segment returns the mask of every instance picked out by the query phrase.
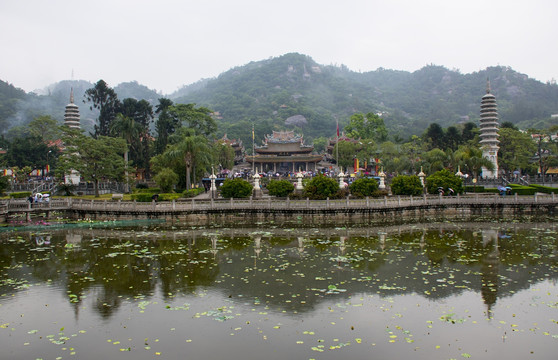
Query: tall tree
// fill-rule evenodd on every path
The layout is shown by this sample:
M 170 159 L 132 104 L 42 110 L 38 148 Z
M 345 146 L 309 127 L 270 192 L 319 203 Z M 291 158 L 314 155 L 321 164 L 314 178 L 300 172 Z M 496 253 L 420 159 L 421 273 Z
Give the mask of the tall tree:
M 61 132 L 58 125 L 57 121 L 49 115 L 43 115 L 34 118 L 28 125 L 30 134 L 36 137 L 42 138 L 43 142 L 48 142 L 56 140 L 60 138 Z
M 423 136 L 425 140 L 429 141 L 430 145 L 430 149 L 438 148 L 439 149 L 443 149 L 445 144 L 444 143 L 444 131 L 442 127 L 437 123 L 431 123 L 425 132 Z
M 501 127 L 499 130 L 499 144 L 498 159 L 499 167 L 506 172 L 509 172 L 517 170 L 525 170 L 529 168 L 532 157 L 537 151 L 537 145 L 528 134 L 520 132 L 512 127 Z
M 347 135 L 353 138 L 372 139 L 377 142 L 383 142 L 387 140 L 388 132 L 383 119 L 374 113 L 368 113 L 365 115 L 361 113 L 351 115 L 349 124 L 344 128 Z
M 85 101 L 93 103 L 90 107 L 91 111 L 94 108 L 99 110 L 99 115 L 97 123 L 94 126 L 94 137 L 103 136 L 108 136 L 110 132 L 110 124 L 115 119 L 116 115 L 119 111 L 120 103 L 114 90 L 108 86 L 106 82 L 101 79 L 96 83 L 94 87 L 85 91 Z
M 197 135 L 206 136 L 206 137 L 214 134 L 217 130 L 217 125 L 215 121 L 211 116 L 212 111 L 204 107 L 195 108 L 195 104 L 177 104 L 169 108 L 169 113 L 177 120 L 182 123 L 187 127 L 193 129 Z
M 185 180 L 186 190 L 191 189 L 192 182 L 197 180 L 197 170 L 204 172 L 208 170 L 213 161 L 207 138 L 200 135 L 196 135 L 192 129 L 182 128 L 171 137 L 171 143 L 163 154 L 156 156 L 152 159 L 153 168 L 155 172 L 159 172 L 166 168 L 172 168 L 178 175 L 182 172 L 185 176 Z
M 102 136 L 95 138 L 76 133 L 68 132 L 63 139 L 69 151 L 67 151 L 60 157 L 57 168 L 57 175 L 62 178 L 72 170 L 76 170 L 84 180 L 94 182 L 95 196 L 99 198 L 99 183 L 102 179 L 119 181 L 123 179 L 125 166 L 124 162 L 123 155 L 126 150 L 126 144 L 125 139 Z
M 155 129 L 157 133 L 157 137 L 155 143 L 155 154 L 162 154 L 167 146 L 169 136 L 173 134 L 180 125 L 179 121 L 175 118 L 170 115 L 169 110 L 173 103 L 170 99 L 164 98 L 160 98 L 159 103 L 156 107 L 155 113 L 159 116 L 158 117 L 155 125 Z

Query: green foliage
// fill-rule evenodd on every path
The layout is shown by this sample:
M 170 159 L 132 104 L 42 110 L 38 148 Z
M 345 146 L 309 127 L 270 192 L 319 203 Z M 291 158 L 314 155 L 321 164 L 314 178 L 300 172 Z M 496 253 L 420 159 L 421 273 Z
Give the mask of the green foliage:
M 32 195 L 32 193 L 28 191 L 24 191 L 26 192 L 14 192 L 10 193 L 10 197 L 16 199 L 27 198 Z
M 383 142 L 387 140 L 388 132 L 383 119 L 373 113 L 368 113 L 365 115 L 361 113 L 351 115 L 349 124 L 345 127 L 345 131 L 349 137 L 359 139 L 359 138 L 366 139 L 372 139 L 377 142 Z
M 168 168 L 163 168 L 155 175 L 154 180 L 163 192 L 167 193 L 171 191 L 174 186 L 178 183 L 178 176 L 172 169 Z
M 248 182 L 240 178 L 233 179 L 226 179 L 223 184 L 220 188 L 221 195 L 225 198 L 244 198 L 249 197 L 252 193 L 252 185 Z
M 147 189 L 149 188 L 148 184 L 144 183 L 137 183 L 135 187 L 137 189 Z
M 267 186 L 268 191 L 270 196 L 284 197 L 288 196 L 290 193 L 294 191 L 294 186 L 290 181 L 286 180 L 271 180 Z
M 0 175 L 0 195 L 3 195 L 10 187 L 10 182 L 8 177 L 6 176 Z
M 100 112 L 97 120 L 97 124 L 94 125 L 94 137 L 103 136 L 108 136 L 110 133 L 110 125 L 115 118 L 119 109 L 120 105 L 117 95 L 113 89 L 109 87 L 105 81 L 101 79 L 95 84 L 93 88 L 86 90 L 85 95 L 86 101 L 93 103 L 90 107 L 91 109 L 95 108 Z
M 95 196 L 99 197 L 98 185 L 99 181 L 108 180 L 118 181 L 123 179 L 125 166 L 123 155 L 126 150 L 126 144 L 125 139 L 100 136 L 96 139 L 84 135 L 71 130 L 66 130 L 67 134 L 64 138 L 64 142 L 70 151 L 65 152 L 59 159 L 57 170 L 57 176 L 61 177 L 73 170 L 79 171 L 81 177 L 86 181 L 93 181 L 95 188 Z
M 76 185 L 72 184 L 62 183 L 58 185 L 57 185 L 56 189 L 58 193 L 62 193 L 65 196 L 72 196 L 76 188 Z
M 320 199 L 333 198 L 337 197 L 339 189 L 339 183 L 335 179 L 327 177 L 323 175 L 318 175 L 311 179 L 306 185 L 304 191 L 304 196 L 311 199 Z
M 354 181 L 349 187 L 351 194 L 356 197 L 365 197 L 372 196 L 378 189 L 378 184 L 375 179 L 363 178 L 359 178 Z
M 542 186 L 543 185 L 534 184 L 529 185 L 533 188 L 534 188 L 539 192 L 551 194 L 551 193 L 558 194 L 558 188 L 554 187 Z
M 418 196 L 423 194 L 423 187 L 418 176 L 414 175 L 400 175 L 393 178 L 390 186 L 391 190 L 394 195 L 409 195 Z
M 152 198 L 154 194 L 155 193 L 133 193 L 135 194 L 131 194 L 131 199 L 136 201 L 139 202 L 150 202 L 153 200 Z
M 511 184 L 507 186 L 509 186 L 512 188 L 511 192 L 513 193 L 511 194 L 526 195 L 533 195 L 540 191 L 536 188 L 531 186 L 526 186 L 514 184 Z
M 162 189 L 158 188 L 148 188 L 150 187 L 144 188 L 140 188 L 136 187 L 136 188 L 134 191 L 134 193 L 142 193 L 146 194 L 147 193 L 151 194 L 160 193 Z
M 205 192 L 205 188 L 201 187 L 199 188 L 193 188 L 188 190 L 184 190 L 182 193 L 182 196 L 188 198 L 192 198 L 197 196 Z
M 447 194 L 449 188 L 453 189 L 457 193 L 462 193 L 463 189 L 462 184 L 462 179 L 451 172 L 447 169 L 443 169 L 431 175 L 426 178 L 426 186 L 428 193 L 433 194 L 437 194 L 439 187 L 443 188 L 445 193 Z
M 181 196 L 181 194 L 175 193 L 162 193 L 158 194 L 158 201 L 171 201 L 179 199 Z

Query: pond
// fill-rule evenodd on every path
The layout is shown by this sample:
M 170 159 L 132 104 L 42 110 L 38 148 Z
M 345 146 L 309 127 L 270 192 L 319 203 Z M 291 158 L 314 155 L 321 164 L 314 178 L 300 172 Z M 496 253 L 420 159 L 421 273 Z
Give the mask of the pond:
M 558 343 L 558 236 L 555 217 L 540 223 L 529 223 L 488 221 L 469 223 L 444 222 L 376 227 L 357 225 L 337 227 L 282 226 L 278 224 L 259 224 L 249 227 L 185 228 L 154 224 L 132 227 L 48 229 L 0 233 L 0 345 L 3 359 L 332 359 L 420 359 L 505 358 L 554 359 Z

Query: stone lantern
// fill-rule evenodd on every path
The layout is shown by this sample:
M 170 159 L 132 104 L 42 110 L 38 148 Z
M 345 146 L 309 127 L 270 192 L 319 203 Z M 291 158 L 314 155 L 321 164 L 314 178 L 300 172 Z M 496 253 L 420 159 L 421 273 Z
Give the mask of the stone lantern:
M 211 194 L 211 198 L 215 198 L 215 194 L 217 189 L 216 190 L 216 186 L 215 181 L 217 177 L 216 176 L 214 173 L 213 168 L 212 171 L 212 175 L 209 176 L 211 183 L 210 190 Z
M 257 171 L 253 177 L 254 179 L 254 194 L 256 197 L 260 197 L 261 195 L 260 179 L 261 177 Z
M 418 176 L 420 179 L 421 184 L 424 189 L 425 186 L 425 179 L 426 175 L 423 171 L 422 165 L 421 168 L 419 175 L 418 173 Z
M 304 188 L 302 182 L 302 180 L 304 176 L 301 171 L 299 171 L 296 176 L 297 180 L 297 183 L 295 189 L 299 191 L 303 190 Z
M 460 177 L 461 178 L 463 177 L 463 173 L 460 171 L 460 167 L 458 164 L 458 170 L 455 175 Z
M 380 179 L 379 189 L 383 189 L 382 190 L 386 188 L 385 181 L 386 174 L 383 171 L 383 167 L 378 175 L 380 178 Z
M 341 169 L 341 171 L 338 175 L 339 179 L 339 187 L 340 189 L 344 189 L 345 188 L 344 179 L 345 175 L 342 171 Z

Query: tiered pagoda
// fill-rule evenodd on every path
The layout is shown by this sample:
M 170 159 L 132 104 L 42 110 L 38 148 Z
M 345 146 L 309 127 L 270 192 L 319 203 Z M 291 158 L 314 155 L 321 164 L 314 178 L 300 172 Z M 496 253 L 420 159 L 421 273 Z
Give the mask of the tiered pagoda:
M 302 136 L 294 133 L 294 131 L 273 131 L 272 135 L 266 135 L 263 146 L 255 146 L 255 155 L 247 156 L 246 160 L 254 165 L 258 171 L 269 172 L 267 171 L 280 172 L 295 172 L 301 170 L 308 171 L 317 169 L 317 163 L 322 160 L 322 155 L 312 154 L 314 148 L 313 145 L 304 145 Z
M 74 129 L 80 129 L 80 115 L 78 105 L 74 104 L 74 100 L 73 87 L 70 93 L 70 102 L 65 108 L 64 120 L 64 124 L 68 127 Z
M 492 162 L 494 166 L 493 170 L 482 167 L 482 178 L 498 178 L 498 164 L 499 136 L 498 132 L 499 128 L 497 107 L 496 98 L 491 92 L 489 79 L 487 81 L 487 87 L 486 94 L 482 97 L 480 115 L 480 144 L 483 152 L 483 156 Z

